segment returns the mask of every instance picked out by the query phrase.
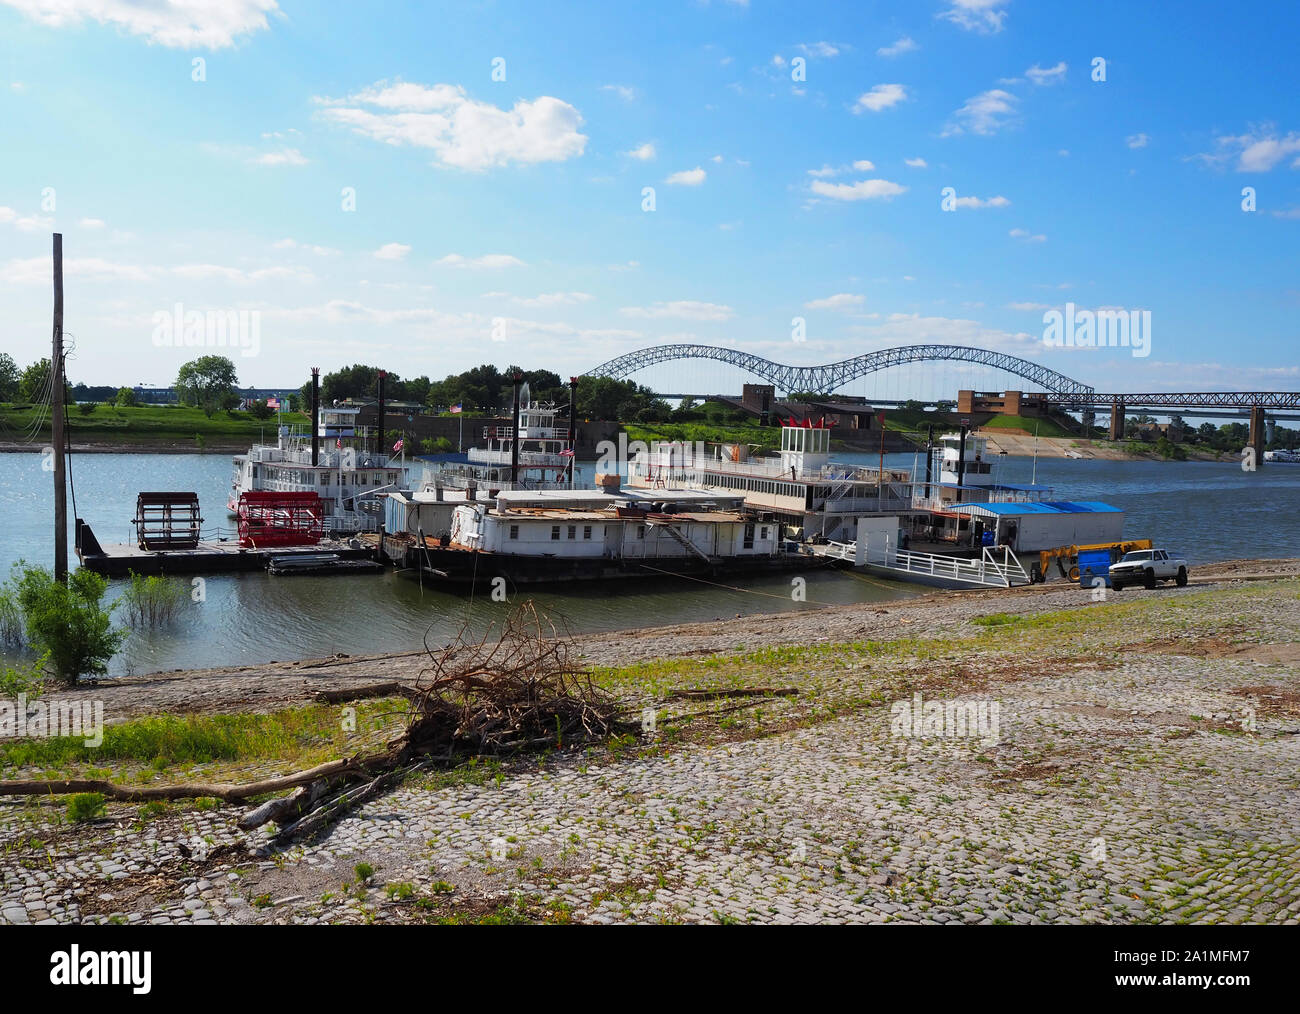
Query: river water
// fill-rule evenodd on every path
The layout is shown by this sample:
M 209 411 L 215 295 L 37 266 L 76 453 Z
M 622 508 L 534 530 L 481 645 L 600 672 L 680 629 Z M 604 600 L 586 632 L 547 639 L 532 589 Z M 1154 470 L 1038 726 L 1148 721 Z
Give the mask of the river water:
M 246 664 L 332 654 L 409 650 L 428 641 L 439 646 L 454 636 L 467 616 L 477 625 L 500 618 L 501 606 L 484 595 L 441 592 L 390 571 L 381 575 L 274 578 L 258 573 L 209 577 L 205 583 L 205 601 L 191 604 L 170 629 L 149 634 L 133 633 L 109 668 L 115 674 Z M 1126 536 L 1152 538 L 1159 546 L 1182 551 L 1192 564 L 1239 558 L 1300 555 L 1300 529 L 1294 510 L 1300 495 L 1300 465 L 1268 464 L 1251 474 L 1230 463 L 1073 460 L 998 458 L 996 478 L 1005 482 L 1038 482 L 1054 486 L 1056 499 L 1104 500 L 1126 511 Z M 577 632 L 611 631 L 857 602 L 890 600 L 919 594 L 919 587 L 844 573 L 809 572 L 804 603 L 792 601 L 789 575 L 747 580 L 743 590 L 690 581 L 639 580 L 617 587 L 605 582 L 535 592 L 531 597 Z M 229 455 L 93 454 L 72 458 L 76 506 L 102 543 L 131 542 L 136 493 L 142 489 L 198 491 L 207 529 L 232 526 L 224 511 L 232 468 Z M 52 482 L 39 454 L 0 453 L 0 504 L 6 524 L 0 547 L 0 575 L 18 558 L 48 566 L 52 563 Z M 913 454 L 886 455 L 889 466 L 913 468 Z M 876 455 L 839 454 L 837 460 L 875 465 Z M 579 469 L 579 481 L 593 477 L 591 463 Z

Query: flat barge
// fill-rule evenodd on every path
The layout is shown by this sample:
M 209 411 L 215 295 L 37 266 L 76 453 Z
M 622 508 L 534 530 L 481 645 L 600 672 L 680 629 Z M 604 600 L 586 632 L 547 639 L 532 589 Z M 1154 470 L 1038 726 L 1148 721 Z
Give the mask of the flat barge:
M 163 575 L 193 575 L 255 571 L 293 566 L 295 560 L 304 565 L 326 553 L 336 558 L 335 563 L 350 562 L 346 572 L 363 572 L 350 563 L 377 560 L 377 548 L 359 540 L 340 541 L 323 540 L 313 545 L 289 547 L 244 548 L 235 540 L 196 540 L 190 548 L 146 549 L 136 544 L 100 544 L 87 523 L 79 518 L 76 531 L 76 551 L 82 566 L 105 577 L 122 578 L 135 574 L 146 576 Z M 299 572 L 311 573 L 310 567 Z

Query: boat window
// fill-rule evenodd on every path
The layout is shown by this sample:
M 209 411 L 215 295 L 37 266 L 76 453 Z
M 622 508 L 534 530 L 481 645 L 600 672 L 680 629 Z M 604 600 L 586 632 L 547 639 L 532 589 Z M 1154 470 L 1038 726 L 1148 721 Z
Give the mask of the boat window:
M 569 540 L 575 539 L 576 535 L 576 525 L 569 525 L 567 531 L 567 536 Z
M 518 539 L 519 529 L 519 525 L 510 525 L 509 538 L 513 540 Z
M 329 484 L 329 472 L 321 472 L 320 475 L 320 485 L 324 486 Z
M 559 540 L 560 536 L 560 526 L 556 525 L 552 526 L 551 533 L 551 540 Z
M 743 548 L 748 549 L 752 549 L 754 545 L 754 536 L 755 526 L 751 524 L 746 524 L 744 530 Z
M 583 539 L 590 539 L 592 535 L 592 526 L 588 525 L 589 526 L 584 526 L 584 530 Z
M 645 533 L 645 525 L 639 525 L 637 535 L 638 539 L 644 539 Z

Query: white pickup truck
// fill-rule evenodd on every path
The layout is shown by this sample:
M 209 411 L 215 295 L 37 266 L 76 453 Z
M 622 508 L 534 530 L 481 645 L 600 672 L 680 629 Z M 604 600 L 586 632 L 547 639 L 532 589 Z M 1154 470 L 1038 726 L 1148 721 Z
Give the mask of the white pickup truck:
M 1145 588 L 1154 588 L 1158 581 L 1174 580 L 1179 587 L 1187 584 L 1188 572 L 1186 561 L 1163 550 L 1153 549 L 1129 552 L 1119 562 L 1109 566 L 1109 575 L 1112 588 L 1117 591 L 1129 585 L 1141 583 Z

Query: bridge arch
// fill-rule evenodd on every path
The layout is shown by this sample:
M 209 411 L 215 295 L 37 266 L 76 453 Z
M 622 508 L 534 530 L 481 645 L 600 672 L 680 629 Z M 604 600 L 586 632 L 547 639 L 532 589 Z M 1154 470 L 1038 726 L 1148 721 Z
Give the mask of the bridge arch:
M 921 361 L 958 360 L 986 366 L 1023 377 L 1035 385 L 1035 389 L 1058 395 L 1065 401 L 1088 401 L 1095 395 L 1095 389 L 1039 364 L 1005 353 L 958 345 L 920 345 L 889 348 L 821 366 L 799 367 L 782 364 L 732 348 L 692 344 L 675 344 L 650 347 L 622 355 L 599 365 L 585 374 L 622 380 L 644 368 L 668 361 L 697 358 L 714 360 L 738 367 L 773 384 L 782 392 L 805 391 L 825 395 L 856 379 L 890 367 Z

